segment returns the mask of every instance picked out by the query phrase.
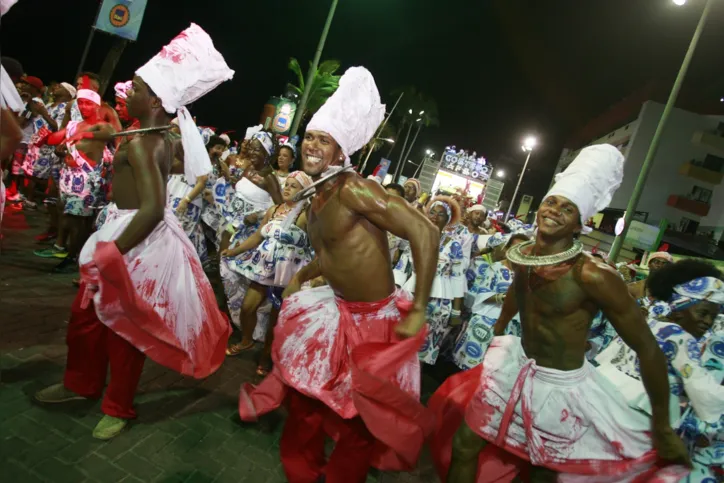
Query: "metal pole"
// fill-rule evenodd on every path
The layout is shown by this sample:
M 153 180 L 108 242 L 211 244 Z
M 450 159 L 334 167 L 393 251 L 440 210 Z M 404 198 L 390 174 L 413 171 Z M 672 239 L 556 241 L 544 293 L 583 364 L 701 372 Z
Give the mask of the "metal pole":
M 402 164 L 402 168 L 400 174 L 401 175 L 402 175 L 404 170 L 404 166 L 407 162 L 407 157 L 408 159 L 410 155 L 420 131 L 422 126 L 422 122 L 418 123 L 418 128 L 414 137 L 404 157 L 402 158 L 406 161 Z
M 394 112 L 404 94 L 403 91 L 398 98 L 392 109 L 384 120 L 378 131 L 378 135 L 374 138 L 363 162 L 359 173 L 362 174 L 371 155 L 372 149 L 382 133 L 384 128 Z
M 507 222 L 510 216 L 514 204 L 523 178 L 525 174 L 526 169 L 532 153 L 532 150 L 529 150 L 526 159 L 523 169 L 519 177 L 517 185 L 514 192 L 513 197 L 510 203 L 508 210 L 504 219 L 504 222 Z
M 700 19 L 676 79 L 645 158 L 644 162 L 624 215 L 624 230 L 614 241 L 609 254 L 609 263 L 616 263 L 618 257 L 632 219 L 634 215 L 648 175 L 659 147 L 660 140 L 674 106 L 705 25 L 714 0 L 707 0 Z
M 108 86 L 112 75 L 117 65 L 124 50 L 128 43 L 128 39 L 119 38 L 115 38 L 112 46 L 103 62 L 99 75 L 101 79 L 101 85 L 99 91 L 100 96 L 103 97 Z
M 416 169 L 415 173 L 413 174 L 413 178 L 417 179 L 418 173 L 419 173 L 426 162 L 431 157 L 428 155 L 426 155 Z
M 294 118 L 290 134 L 290 138 L 294 137 L 297 133 L 305 109 L 308 101 L 314 78 L 326 40 L 335 12 L 339 0 L 333 0 L 328 15 L 315 55 L 309 69 L 304 91 Z
M 95 31 L 95 27 L 91 27 L 91 29 L 85 45 L 77 72 L 75 79 L 79 78 L 84 66 L 94 35 Z
M 404 164 L 404 158 L 402 157 L 405 153 L 412 127 L 412 123 L 409 124 L 408 130 L 402 149 L 401 157 L 400 158 L 397 165 L 396 165 L 394 174 L 393 178 L 393 182 L 396 182 L 400 168 L 401 165 Z

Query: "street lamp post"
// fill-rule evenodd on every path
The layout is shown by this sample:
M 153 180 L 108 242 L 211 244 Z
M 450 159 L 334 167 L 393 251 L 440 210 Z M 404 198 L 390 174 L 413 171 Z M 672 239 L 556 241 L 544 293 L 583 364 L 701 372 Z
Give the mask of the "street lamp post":
M 328 16 L 319 41 L 315 55 L 309 69 L 304 90 L 294 118 L 289 138 L 294 137 L 297 133 L 305 109 L 308 101 L 314 78 L 321 56 L 332 22 L 338 2 L 338 0 L 332 0 L 332 4 L 329 11 Z
M 683 61 L 658 125 L 648 150 L 641 170 L 625 213 L 623 230 L 615 239 L 609 254 L 609 260 L 612 264 L 616 262 L 640 198 L 648 175 L 659 147 L 660 140 L 671 112 L 673 109 L 682 85 L 713 4 L 715 0 L 707 0 L 687 52 Z M 676 5 L 683 5 L 686 1 L 675 0 Z
M 392 109 L 388 114 L 384 120 L 382 124 L 377 131 L 378 135 L 381 135 L 384 129 L 392 115 L 395 111 L 404 94 L 404 92 L 399 96 Z M 374 147 L 375 143 L 379 138 L 375 137 L 371 142 L 367 151 L 366 156 L 359 171 L 360 175 L 363 173 L 372 152 L 372 148 Z M 394 139 L 382 139 L 385 141 L 394 144 Z
M 526 138 L 522 147 L 523 151 L 527 152 L 527 156 L 524 165 L 523 170 L 520 175 L 510 204 L 508 210 L 504 219 L 504 222 L 507 222 L 509 218 L 513 208 L 521 183 L 526 171 L 527 167 L 529 161 L 533 150 L 537 142 L 537 140 L 533 137 Z
M 426 155 L 423 160 L 418 166 L 416 169 L 414 175 L 413 173 L 413 178 L 417 179 L 418 174 L 427 161 L 428 159 L 432 158 L 436 155 L 435 154 L 432 150 L 428 149 L 426 151 Z

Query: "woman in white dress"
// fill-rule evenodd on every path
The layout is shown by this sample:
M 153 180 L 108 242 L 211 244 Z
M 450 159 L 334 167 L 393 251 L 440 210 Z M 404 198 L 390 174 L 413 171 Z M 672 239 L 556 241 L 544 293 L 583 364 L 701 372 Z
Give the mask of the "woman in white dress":
M 426 209 L 429 218 L 441 231 L 441 237 L 436 274 L 427 307 L 427 333 L 425 341 L 419 352 L 419 359 L 432 366 L 437 361 L 443 342 L 453 326 L 461 325 L 461 314 L 466 284 L 464 273 L 464 257 L 462 245 L 446 228 L 458 223 L 460 216 L 460 208 L 456 201 L 449 197 L 439 196 L 433 199 Z M 394 270 L 396 283 L 411 270 L 411 275 L 402 288 L 414 294 L 416 279 L 414 267 L 410 258 L 407 266 L 401 266 L 402 256 Z
M 268 372 L 271 360 L 270 355 L 272 332 L 281 303 L 281 293 L 294 275 L 312 260 L 311 246 L 306 231 L 306 214 L 304 210 L 305 202 L 292 202 L 293 197 L 300 191 L 310 186 L 313 181 L 303 172 L 297 171 L 288 175 L 283 193 L 284 203 L 272 207 L 267 211 L 259 228 L 242 243 L 221 253 L 235 277 L 244 277 L 250 281 L 243 300 L 240 319 L 242 332 L 242 341 L 231 345 L 227 351 L 227 355 L 236 355 L 253 347 L 253 336 L 257 323 L 257 310 L 267 298 L 271 300 L 273 308 L 265 339 L 265 350 L 258 372 L 262 375 Z

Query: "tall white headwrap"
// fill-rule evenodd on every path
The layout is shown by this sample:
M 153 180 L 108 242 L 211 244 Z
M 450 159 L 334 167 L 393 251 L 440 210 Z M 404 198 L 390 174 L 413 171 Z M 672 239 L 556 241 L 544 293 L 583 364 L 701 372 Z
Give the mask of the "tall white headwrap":
M 16 113 L 24 110 L 25 104 L 20 96 L 14 83 L 6 71 L 4 67 L 0 66 L 0 106 L 8 109 Z
M 575 204 L 579 211 L 584 234 L 593 231 L 584 225 L 591 217 L 608 206 L 615 192 L 621 184 L 623 177 L 624 156 L 614 146 L 607 144 L 600 144 L 584 148 L 565 171 L 556 175 L 555 183 L 544 199 L 553 196 L 562 196 Z
M 7 12 L 18 0 L 0 0 L 0 15 L 5 15 Z
M 321 131 L 330 134 L 340 146 L 346 157 L 344 166 L 349 166 L 351 162 L 349 157 L 369 142 L 385 117 L 385 106 L 381 102 L 380 96 L 372 74 L 363 67 L 352 67 L 346 71 L 340 80 L 338 89 L 315 114 L 310 121 L 306 130 L 311 131 Z
M 207 175 L 213 169 L 201 135 L 191 115 L 185 106 L 195 101 L 224 82 L 233 78 L 234 71 L 229 68 L 223 57 L 215 48 L 209 35 L 197 25 L 192 23 L 190 27 L 183 31 L 146 64 L 137 70 L 136 74 L 144 80 L 162 101 L 164 109 L 170 114 L 177 113 L 184 151 L 184 167 L 185 175 L 189 183 L 194 184 L 197 176 Z

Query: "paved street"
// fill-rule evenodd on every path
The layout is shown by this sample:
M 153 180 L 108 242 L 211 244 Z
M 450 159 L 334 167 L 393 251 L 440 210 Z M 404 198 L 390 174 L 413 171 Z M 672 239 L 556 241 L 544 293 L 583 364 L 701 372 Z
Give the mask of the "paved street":
M 49 274 L 57 260 L 46 260 L 33 256 L 32 251 L 39 247 L 32 238 L 43 230 L 45 219 L 43 213 L 33 212 L 26 218 L 25 213 L 7 210 L 3 222 L 4 239 L 0 256 L 0 481 L 7 483 L 151 482 L 174 483 L 230 482 L 269 483 L 286 481 L 278 459 L 281 413 L 274 422 L 264 425 L 242 425 L 235 410 L 241 382 L 253 380 L 255 367 L 252 356 L 228 360 L 213 376 L 201 381 L 185 378 L 147 360 L 136 401 L 139 417 L 129 430 L 111 442 L 104 443 L 93 439 L 90 433 L 101 416 L 99 402 L 84 401 L 53 407 L 42 406 L 33 402 L 32 394 L 45 386 L 62 380 L 66 351 L 64 339 L 70 306 L 76 290 L 71 283 L 73 276 Z M 391 482 L 438 482 L 426 453 L 417 470 L 410 474 L 372 474 L 368 481 Z M 435 382 L 426 378 L 424 386 L 428 395 L 434 388 Z

